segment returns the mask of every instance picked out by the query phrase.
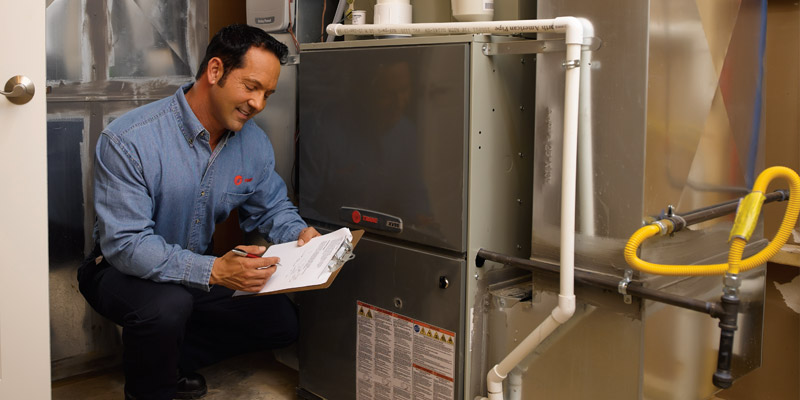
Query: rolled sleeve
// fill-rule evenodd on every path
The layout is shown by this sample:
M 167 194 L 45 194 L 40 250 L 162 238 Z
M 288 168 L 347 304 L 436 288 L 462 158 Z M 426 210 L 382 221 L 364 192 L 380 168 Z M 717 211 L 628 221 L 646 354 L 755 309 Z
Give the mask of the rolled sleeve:
M 184 270 L 184 278 L 181 283 L 187 286 L 194 287 L 205 291 L 209 291 L 210 287 L 209 283 L 213 264 L 217 257 L 209 256 L 205 256 L 192 253 L 187 259 L 187 263 Z

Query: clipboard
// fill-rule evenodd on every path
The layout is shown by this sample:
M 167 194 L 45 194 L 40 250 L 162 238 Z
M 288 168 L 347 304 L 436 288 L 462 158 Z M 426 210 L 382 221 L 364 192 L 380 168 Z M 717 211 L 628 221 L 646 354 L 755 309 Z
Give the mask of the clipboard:
M 356 231 L 351 231 L 352 240 L 349 241 L 345 240 L 341 247 L 336 251 L 334 256 L 327 265 L 330 275 L 325 282 L 319 284 L 295 287 L 285 289 L 259 293 L 241 293 L 237 292 L 236 296 L 242 296 L 246 297 L 253 296 L 258 296 L 311 290 L 324 289 L 329 287 L 333 282 L 345 263 L 351 260 L 355 257 L 354 250 L 359 241 L 364 234 L 364 230 L 358 230 Z

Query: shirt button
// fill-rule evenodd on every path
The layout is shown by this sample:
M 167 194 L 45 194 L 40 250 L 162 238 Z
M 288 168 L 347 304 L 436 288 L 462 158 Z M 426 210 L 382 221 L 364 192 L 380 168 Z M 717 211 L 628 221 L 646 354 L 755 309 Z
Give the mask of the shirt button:
M 197 218 L 195 221 L 196 224 L 199 224 L 200 222 L 199 218 L 198 220 Z
M 200 195 L 201 193 L 201 196 L 203 196 L 205 195 L 205 191 L 201 191 Z

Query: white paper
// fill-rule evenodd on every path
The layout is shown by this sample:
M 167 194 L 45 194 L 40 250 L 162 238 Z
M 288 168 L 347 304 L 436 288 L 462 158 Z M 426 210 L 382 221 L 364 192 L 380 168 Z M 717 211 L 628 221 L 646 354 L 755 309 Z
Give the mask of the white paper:
M 342 228 L 328 234 L 313 238 L 303 246 L 298 246 L 296 241 L 270 246 L 262 257 L 280 257 L 279 265 L 276 270 L 259 293 L 273 292 L 288 289 L 317 285 L 325 283 L 333 271 L 329 269 L 329 265 L 340 248 L 345 241 L 352 241 L 352 235 L 348 228 Z M 234 296 L 252 294 L 251 292 L 236 291 Z

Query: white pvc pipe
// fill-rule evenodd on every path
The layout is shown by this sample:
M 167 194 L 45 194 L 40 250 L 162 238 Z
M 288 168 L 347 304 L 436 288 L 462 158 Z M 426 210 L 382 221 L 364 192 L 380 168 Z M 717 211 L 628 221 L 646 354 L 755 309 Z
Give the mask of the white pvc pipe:
M 493 367 L 487 375 L 488 399 L 493 400 L 503 400 L 503 381 L 511 370 L 531 352 L 559 326 L 571 318 L 575 310 L 574 279 L 574 260 L 578 119 L 580 87 L 580 71 L 581 49 L 583 42 L 583 25 L 576 17 L 559 17 L 554 19 L 509 21 L 496 21 L 453 23 L 432 23 L 389 25 L 329 25 L 326 30 L 331 35 L 459 34 L 471 34 L 565 33 L 566 51 L 565 97 L 563 135 L 560 258 L 561 269 L 560 276 L 560 290 L 558 304 L 547 318 L 498 364 Z
M 487 388 L 489 400 L 504 400 L 503 387 L 503 381 L 511 370 L 518 364 L 558 327 L 563 323 L 556 320 L 553 314 L 559 307 L 556 307 L 546 319 L 536 328 L 514 349 L 499 363 L 492 368 L 487 375 Z
M 579 109 L 579 143 L 578 183 L 580 190 L 579 206 L 581 218 L 580 224 L 580 232 L 587 236 L 595 236 L 596 232 L 595 223 L 595 195 L 594 184 L 592 114 L 591 81 L 591 50 L 582 53 L 581 63 L 586 67 L 581 69 L 581 74 Z M 594 37 L 593 25 L 587 20 L 581 19 L 584 28 L 583 37 Z
M 578 38 L 576 35 L 583 36 L 582 32 L 570 32 L 566 27 L 567 23 L 580 25 L 576 18 L 570 17 L 560 17 L 553 19 L 505 21 L 457 22 L 443 23 L 426 23 L 383 25 L 353 25 L 331 24 L 326 28 L 326 32 L 330 35 L 340 36 L 345 35 L 386 35 L 409 34 L 413 35 L 438 34 L 499 34 L 506 35 L 522 33 L 532 33 L 536 32 L 545 33 L 566 33 L 569 41 L 582 41 L 582 37 Z
M 344 11 L 347 5 L 347 1 L 345 0 L 340 0 L 337 6 L 337 8 L 335 12 L 333 22 L 339 21 L 343 19 Z M 329 33 L 329 35 L 326 40 L 326 42 L 333 42 L 335 38 L 335 36 L 334 36 Z M 324 20 L 324 16 L 323 14 L 323 18 Z M 322 0 L 325 1 L 327 0 Z
M 519 368 L 520 367 L 515 367 L 508 375 L 508 400 L 522 400 L 522 376 L 526 371 Z
M 568 64 L 565 76 L 565 96 L 562 165 L 562 188 L 560 252 L 560 291 L 558 305 L 542 323 L 498 364 L 487 375 L 488 400 L 504 400 L 502 383 L 510 370 L 532 351 L 559 326 L 571 318 L 575 310 L 574 279 L 575 208 L 577 163 L 578 117 L 580 86 L 580 63 L 583 34 L 582 24 L 574 17 L 555 18 L 565 29 L 567 50 L 566 61 L 576 63 L 572 69 Z

